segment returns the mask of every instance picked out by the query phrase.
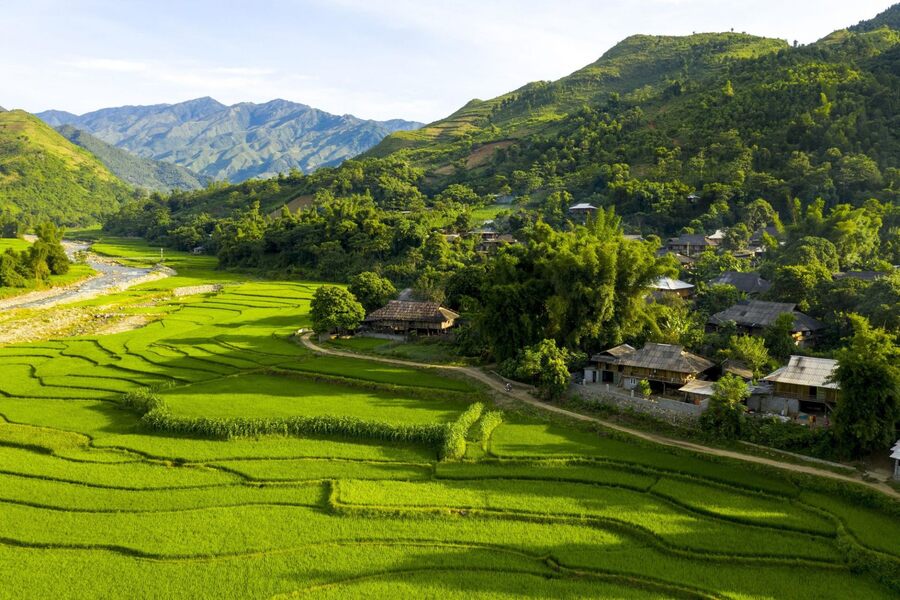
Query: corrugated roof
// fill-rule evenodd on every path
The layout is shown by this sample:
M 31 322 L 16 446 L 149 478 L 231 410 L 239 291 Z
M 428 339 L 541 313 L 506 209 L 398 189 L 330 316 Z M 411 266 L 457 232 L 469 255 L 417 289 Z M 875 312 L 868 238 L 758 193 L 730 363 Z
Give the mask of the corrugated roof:
M 795 304 L 750 300 L 740 302 L 725 310 L 711 316 L 708 322 L 714 325 L 720 325 L 732 321 L 741 326 L 752 328 L 766 327 L 774 323 L 780 314 L 789 313 L 794 315 L 794 331 L 803 332 L 816 331 L 823 327 L 822 323 L 804 314 L 794 310 Z
M 460 315 L 433 302 L 421 302 L 393 300 L 383 307 L 372 312 L 365 318 L 365 322 L 380 321 L 400 321 L 439 322 L 456 320 Z
M 726 271 L 710 282 L 712 284 L 724 284 L 731 285 L 740 291 L 747 294 L 763 293 L 769 290 L 773 286 L 770 282 L 760 277 L 759 272 L 750 272 L 744 273 L 733 271 Z
M 698 395 L 711 396 L 715 393 L 713 389 L 714 382 L 702 380 L 691 380 L 677 391 Z
M 571 211 L 584 210 L 596 210 L 596 207 L 588 203 L 579 203 L 570 207 L 567 209 Z
M 679 280 L 666 277 L 662 277 L 655 282 L 652 287 L 658 290 L 671 291 L 676 291 L 680 290 L 693 289 L 695 285 Z
M 840 389 L 839 383 L 828 381 L 838 362 L 832 359 L 809 357 L 792 355 L 787 365 L 778 369 L 764 378 L 764 381 L 836 389 Z
M 682 373 L 700 373 L 714 366 L 712 362 L 702 357 L 683 350 L 682 346 L 678 345 L 647 343 L 642 349 L 636 350 L 624 344 L 604 351 L 594 356 L 591 360 L 610 362 L 622 365 L 643 368 L 667 370 Z M 606 355 L 614 357 L 612 362 Z

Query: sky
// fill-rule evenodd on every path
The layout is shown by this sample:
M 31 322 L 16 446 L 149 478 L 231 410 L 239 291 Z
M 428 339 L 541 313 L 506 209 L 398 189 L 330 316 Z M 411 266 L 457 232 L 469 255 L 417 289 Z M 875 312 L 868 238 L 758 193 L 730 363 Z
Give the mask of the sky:
M 473 98 L 491 98 L 536 80 L 554 80 L 590 63 L 623 38 L 636 33 L 678 35 L 707 31 L 738 31 L 808 43 L 889 8 L 893 0 L 254 0 L 0 0 L 0 105 L 35 112 L 52 109 L 81 113 L 112 106 L 173 103 L 209 95 L 226 104 L 284 99 L 304 103 L 329 112 L 376 119 L 401 118 L 429 122 L 448 115 Z

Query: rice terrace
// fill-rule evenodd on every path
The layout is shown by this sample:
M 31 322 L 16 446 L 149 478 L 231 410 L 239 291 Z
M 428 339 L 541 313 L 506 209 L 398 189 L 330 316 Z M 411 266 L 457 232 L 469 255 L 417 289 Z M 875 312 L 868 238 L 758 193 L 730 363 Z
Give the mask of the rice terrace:
M 0 347 L 0 508 L 2 597 L 20 597 L 415 597 L 895 598 L 900 536 L 896 505 L 859 486 L 665 448 L 605 429 L 550 416 L 503 398 L 478 381 L 450 370 L 421 369 L 313 352 L 293 335 L 308 324 L 309 301 L 317 284 L 246 280 L 210 270 L 208 258 L 173 254 L 178 275 L 83 303 L 151 319 L 138 329 L 111 334 L 64 337 Z M 124 257 L 147 255 L 139 242 L 107 240 L 95 247 Z M 174 296 L 171 290 L 210 283 L 222 284 L 214 293 Z M 71 574 L 65 580 L 44 575 L 53 571 Z

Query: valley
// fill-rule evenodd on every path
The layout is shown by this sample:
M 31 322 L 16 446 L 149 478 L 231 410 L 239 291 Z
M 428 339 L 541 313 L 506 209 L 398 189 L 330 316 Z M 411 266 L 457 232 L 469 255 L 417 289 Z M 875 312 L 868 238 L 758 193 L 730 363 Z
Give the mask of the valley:
M 206 258 L 172 253 L 178 274 L 104 297 L 101 302 L 129 315 L 151 315 L 154 320 L 140 329 L 116 334 L 64 337 L 0 348 L 4 369 L 0 401 L 0 522 L 4 522 L 1 569 L 8 586 L 65 598 L 72 591 L 41 575 L 51 568 L 82 573 L 78 593 L 157 596 L 228 595 L 239 589 L 244 598 L 302 594 L 360 597 L 411 586 L 461 598 L 493 588 L 502 596 L 536 590 L 555 597 L 612 594 L 622 597 L 794 597 L 797 579 L 819 598 L 894 597 L 876 581 L 880 574 L 849 571 L 845 557 L 897 557 L 896 521 L 884 501 L 859 489 L 847 498 L 820 479 L 661 447 L 609 429 L 533 412 L 474 379 L 437 370 L 372 362 L 362 356 L 331 357 L 311 350 L 293 338 L 296 330 L 310 326 L 308 307 L 317 283 L 249 280 L 208 270 Z M 441 423 L 454 423 L 468 413 L 461 456 L 442 456 Z M 104 239 L 97 244 L 139 261 L 149 250 L 132 241 Z M 174 289 L 213 284 L 224 286 L 217 292 L 174 297 Z M 158 396 L 157 417 L 141 416 L 140 397 Z M 240 433 L 280 428 L 304 427 L 305 434 Z M 487 421 L 493 402 L 500 401 L 502 418 Z

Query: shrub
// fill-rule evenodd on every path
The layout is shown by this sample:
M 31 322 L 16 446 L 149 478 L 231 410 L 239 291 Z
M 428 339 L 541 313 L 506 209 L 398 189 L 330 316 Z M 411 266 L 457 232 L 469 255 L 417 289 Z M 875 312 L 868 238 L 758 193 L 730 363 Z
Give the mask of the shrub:
M 502 411 L 491 411 L 484 414 L 479 423 L 476 432 L 476 437 L 480 442 L 483 450 L 487 451 L 487 446 L 491 435 L 496 428 L 503 423 L 503 415 Z
M 479 402 L 474 403 L 454 422 L 445 426 L 445 435 L 441 449 L 441 459 L 457 459 L 462 457 L 466 451 L 466 436 L 469 430 L 480 417 L 484 409 L 484 405 Z

